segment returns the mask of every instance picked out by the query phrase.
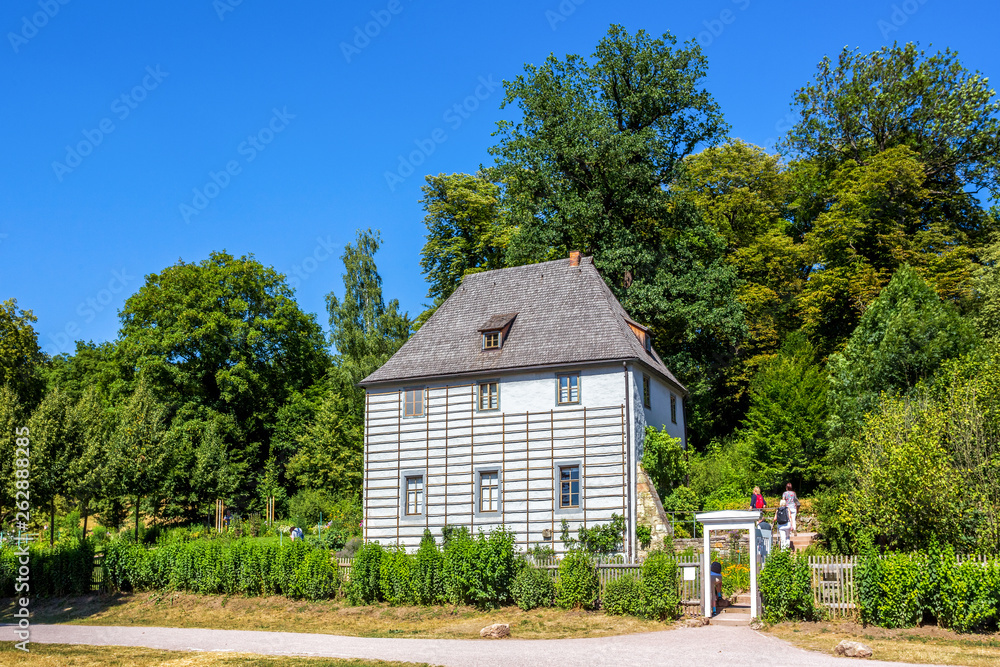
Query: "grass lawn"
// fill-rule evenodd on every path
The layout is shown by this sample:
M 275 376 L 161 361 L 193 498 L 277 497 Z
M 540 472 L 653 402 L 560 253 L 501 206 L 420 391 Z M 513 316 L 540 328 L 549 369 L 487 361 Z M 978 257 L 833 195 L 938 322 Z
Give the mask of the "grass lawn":
M 768 627 L 765 632 L 802 648 L 832 654 L 835 646 L 843 639 L 859 641 L 873 649 L 873 659 L 923 664 L 960 665 L 972 667 L 983 667 L 1000 665 L 1000 635 L 964 635 L 934 626 L 895 630 L 863 626 L 850 622 L 820 622 L 816 623 L 788 622 Z
M 29 653 L 15 649 L 12 642 L 0 642 L 0 666 L 24 665 L 34 667 L 245 667 L 391 667 L 415 666 L 419 663 L 408 663 L 344 659 L 283 657 L 230 653 L 202 653 L 176 652 L 142 648 L 62 645 L 58 644 L 31 644 Z
M 489 624 L 500 622 L 510 623 L 512 636 L 525 639 L 596 637 L 669 629 L 673 625 L 630 617 L 608 616 L 601 612 L 567 611 L 556 609 L 538 609 L 528 612 L 512 606 L 492 611 L 482 611 L 469 607 L 448 605 L 424 607 L 391 607 L 384 605 L 353 607 L 340 600 L 314 602 L 296 601 L 281 597 L 253 598 L 197 595 L 186 593 L 144 593 L 139 594 L 32 600 L 33 624 L 67 623 L 80 625 L 137 626 L 303 632 L 368 637 L 406 637 L 463 639 L 478 638 L 480 629 Z M 12 599 L 0 602 L 0 612 L 8 616 L 13 612 Z

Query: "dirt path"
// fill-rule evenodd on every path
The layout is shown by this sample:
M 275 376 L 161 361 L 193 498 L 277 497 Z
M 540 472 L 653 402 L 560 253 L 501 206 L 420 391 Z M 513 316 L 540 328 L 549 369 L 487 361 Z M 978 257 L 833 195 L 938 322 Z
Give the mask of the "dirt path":
M 221 630 L 63 625 L 34 625 L 31 640 L 40 643 L 132 646 L 185 651 L 224 651 L 263 654 L 415 661 L 459 667 L 506 667 L 521 665 L 564 667 L 568 664 L 586 664 L 590 667 L 648 665 L 681 666 L 723 664 L 727 667 L 780 667 L 845 666 L 851 661 L 795 648 L 784 642 L 743 627 L 707 627 L 599 638 L 548 640 L 455 640 L 366 638 L 311 634 Z M 12 641 L 14 628 L 7 626 L 0 630 L 0 640 Z M 904 664 L 867 660 L 866 665 L 897 665 Z

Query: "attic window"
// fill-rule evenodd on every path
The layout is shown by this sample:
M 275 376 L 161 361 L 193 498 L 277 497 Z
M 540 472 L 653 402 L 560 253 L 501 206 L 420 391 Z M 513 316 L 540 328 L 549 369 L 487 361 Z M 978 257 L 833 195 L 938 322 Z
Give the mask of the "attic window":
M 647 352 L 651 352 L 651 338 L 648 331 L 644 333 L 643 338 L 644 347 Z
M 483 350 L 499 349 L 501 347 L 502 335 L 500 331 L 483 332 Z
M 647 353 L 652 353 L 651 342 L 651 335 L 649 329 L 625 317 L 626 322 Z
M 498 350 L 502 347 L 509 335 L 510 329 L 516 317 L 517 313 L 506 313 L 508 314 L 492 315 L 483 325 L 479 327 L 479 331 L 482 335 L 482 350 Z

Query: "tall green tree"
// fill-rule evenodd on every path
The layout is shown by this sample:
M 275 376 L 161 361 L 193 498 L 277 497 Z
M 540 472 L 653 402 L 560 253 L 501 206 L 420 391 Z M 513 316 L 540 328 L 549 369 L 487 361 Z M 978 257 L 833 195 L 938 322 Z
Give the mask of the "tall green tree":
M 704 87 L 708 62 L 695 42 L 677 48 L 677 40 L 668 33 L 658 40 L 641 31 L 633 35 L 614 25 L 598 45 L 591 62 L 579 56 L 549 57 L 542 66 L 525 66 L 525 73 L 506 83 L 504 106 L 515 105 L 521 113 L 521 122 L 500 122 L 497 144 L 491 150 L 497 161 L 490 177 L 503 185 L 502 206 L 516 232 L 508 245 L 507 264 L 518 264 L 564 257 L 573 249 L 590 255 L 617 297 L 635 318 L 652 327 L 658 350 L 691 390 L 692 432 L 697 443 L 713 436 L 731 411 L 725 408 L 721 371 L 733 358 L 746 331 L 743 309 L 734 296 L 739 281 L 734 270 L 725 263 L 725 240 L 705 223 L 692 205 L 671 193 L 679 161 L 702 145 L 712 145 L 724 137 L 726 126 L 716 102 Z
M 452 294 L 467 273 L 502 268 L 511 230 L 501 210 L 500 187 L 483 176 L 458 173 L 427 175 L 421 203 L 425 211 L 424 222 L 427 228 L 426 242 L 421 251 L 421 267 L 430 285 L 427 295 L 438 304 Z
M 269 455 L 268 444 L 273 431 L 274 415 L 295 391 L 308 387 L 325 375 L 330 365 L 322 332 L 314 317 L 300 310 L 283 276 L 250 256 L 237 258 L 223 252 L 196 263 L 179 262 L 159 273 L 149 275 L 141 289 L 127 300 L 121 314 L 120 348 L 126 360 L 146 374 L 156 391 L 183 419 L 216 423 L 234 461 L 259 470 Z M 252 478 L 246 478 L 239 492 L 245 497 L 255 497 Z
M 792 482 L 800 492 L 808 492 L 823 480 L 823 465 L 826 452 L 826 434 L 828 413 L 827 400 L 828 380 L 824 368 L 818 363 L 816 350 L 801 333 L 796 332 L 788 337 L 777 355 L 765 363 L 751 383 L 749 409 L 743 424 L 742 437 L 746 439 L 752 450 L 754 469 L 762 487 L 775 491 L 781 490 L 787 482 Z
M 30 473 L 31 485 L 31 505 L 49 514 L 50 543 L 54 541 L 56 505 L 57 498 L 66 494 L 71 480 L 72 465 L 79 455 L 79 436 L 72 409 L 74 404 L 66 394 L 57 389 L 47 393 L 32 413 L 28 423 L 31 441 Z
M 45 360 L 45 356 L 38 344 L 38 338 L 33 326 L 37 319 L 30 310 L 26 311 L 18 308 L 16 299 L 8 299 L 0 303 L 0 386 L 9 385 L 30 409 L 40 400 L 44 387 L 40 374 L 41 367 Z
M 400 313 L 397 298 L 385 303 L 382 291 L 382 279 L 378 272 L 374 257 L 381 244 L 380 233 L 369 229 L 358 232 L 356 244 L 346 246 L 342 259 L 345 267 L 343 300 L 331 291 L 326 298 L 331 333 L 330 341 L 335 349 L 334 366 L 335 390 L 340 392 L 349 403 L 352 414 L 363 415 L 363 393 L 355 384 L 384 364 L 410 336 L 411 322 L 406 313 Z
M 0 445 L 7 454 L 0 456 L 0 510 L 0 522 L 6 523 L 13 507 L 14 493 L 14 477 L 16 430 L 26 425 L 20 400 L 16 392 L 8 385 L 1 385 L 0 390 Z
M 933 375 L 945 361 L 957 358 L 973 349 L 979 340 L 971 323 L 962 317 L 953 305 L 942 300 L 933 289 L 911 267 L 903 266 L 865 312 L 842 352 L 832 356 L 829 363 L 830 379 L 831 434 L 837 437 L 850 437 L 857 433 L 865 414 L 876 408 L 880 394 L 900 394 Z
M 108 475 L 108 448 L 113 422 L 113 415 L 106 405 L 98 386 L 91 386 L 85 390 L 72 407 L 72 419 L 75 425 L 75 434 L 78 439 L 75 450 L 76 454 L 70 463 L 66 489 L 67 495 L 79 503 L 79 508 L 84 520 L 83 530 L 86 535 L 88 521 L 93 504 L 105 497 L 111 485 Z
M 141 500 L 157 492 L 171 463 L 171 454 L 164 439 L 166 428 L 166 409 L 155 397 L 152 383 L 142 376 L 128 401 L 118 412 L 115 427 L 110 439 L 107 455 L 107 466 L 113 494 L 132 502 L 135 519 L 135 536 L 138 540 L 139 514 Z
M 287 465 L 286 475 L 301 488 L 318 489 L 345 496 L 354 495 L 361 490 L 363 471 L 363 421 L 350 411 L 348 403 L 339 392 L 330 391 L 324 397 L 314 418 L 298 438 L 298 449 Z

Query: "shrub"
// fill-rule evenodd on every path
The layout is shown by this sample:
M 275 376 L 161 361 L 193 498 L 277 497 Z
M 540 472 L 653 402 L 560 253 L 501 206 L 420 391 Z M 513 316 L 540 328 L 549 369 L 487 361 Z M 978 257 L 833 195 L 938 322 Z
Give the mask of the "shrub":
M 444 580 L 444 556 L 438 548 L 430 531 L 426 529 L 414 559 L 412 573 L 413 592 L 417 603 L 427 605 L 441 603 L 446 600 Z
M 650 526 L 645 524 L 640 524 L 636 526 L 636 537 L 641 548 L 645 550 L 650 547 L 652 540 L 652 531 Z
M 643 563 L 641 573 L 641 611 L 640 616 L 652 620 L 661 620 L 675 617 L 680 602 L 677 591 L 677 567 L 676 562 L 671 555 L 663 551 L 655 551 L 649 555 Z
M 513 598 L 518 607 L 526 611 L 539 607 L 548 607 L 552 605 L 555 594 L 555 581 L 548 571 L 529 565 L 525 565 L 515 578 L 511 588 Z
M 512 601 L 511 586 L 523 563 L 515 551 L 515 535 L 501 526 L 487 534 L 481 532 L 474 540 L 465 529 L 453 529 L 445 533 L 446 537 L 444 549 L 444 578 L 447 597 L 452 603 L 474 605 L 480 608 L 494 608 Z
M 383 550 L 379 542 L 370 542 L 359 549 L 353 558 L 348 589 L 348 598 L 351 604 L 369 604 L 381 600 L 380 578 Z
M 379 586 L 382 599 L 392 605 L 405 605 L 411 603 L 413 599 L 412 560 L 406 553 L 402 546 L 397 546 L 382 551 L 379 574 Z
M 30 591 L 31 595 L 52 596 L 83 595 L 89 593 L 93 567 L 94 553 L 92 545 L 88 541 L 66 540 L 51 547 L 46 544 L 29 546 L 31 574 Z M 18 571 L 21 565 L 14 549 L 4 549 L 0 555 L 0 596 L 12 597 L 17 593 L 22 597 L 26 591 L 16 591 Z
M 315 526 L 320 522 L 321 516 L 328 516 L 335 502 L 334 498 L 325 491 L 313 489 L 306 489 L 298 492 L 289 500 L 289 513 L 294 522 L 304 524 L 300 527 Z
M 598 573 L 593 558 L 584 551 L 574 550 L 565 555 L 559 565 L 559 578 L 556 584 L 556 604 L 561 608 L 567 609 L 574 608 L 593 609 L 599 596 L 600 588 Z
M 340 585 L 340 579 L 339 568 L 331 563 L 330 554 L 322 550 L 314 550 L 309 552 L 300 564 L 296 571 L 297 590 L 302 597 L 311 600 L 329 599 L 335 597 Z
M 641 615 L 643 588 L 638 578 L 631 574 L 626 574 L 616 579 L 611 581 L 606 585 L 602 602 L 602 606 L 605 612 L 612 615 L 630 615 L 637 616 Z
M 806 558 L 793 556 L 790 550 L 780 549 L 770 554 L 761 572 L 759 585 L 764 607 L 764 618 L 767 622 L 772 623 L 788 620 L 817 620 L 821 613 L 814 607 L 811 586 L 811 572 Z

